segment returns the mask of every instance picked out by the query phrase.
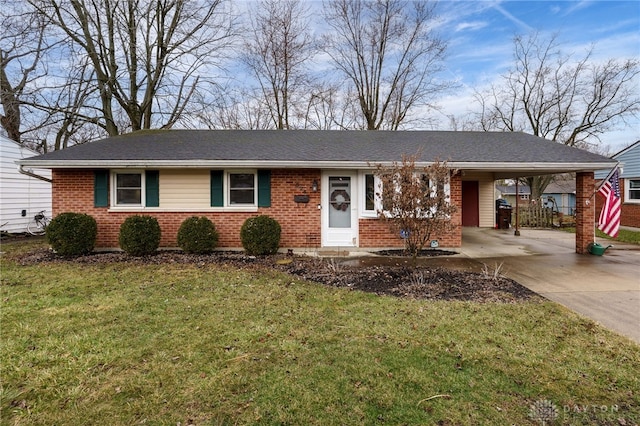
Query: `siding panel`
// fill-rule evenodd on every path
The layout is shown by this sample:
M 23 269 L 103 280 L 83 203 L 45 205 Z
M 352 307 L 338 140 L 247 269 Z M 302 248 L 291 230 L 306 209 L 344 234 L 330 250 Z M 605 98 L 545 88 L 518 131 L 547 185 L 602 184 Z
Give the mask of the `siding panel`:
M 22 147 L 11 140 L 0 136 L 0 229 L 5 232 L 14 233 L 26 232 L 27 224 L 38 211 L 45 210 L 48 216 L 52 216 L 51 197 L 51 184 L 19 173 L 15 161 L 37 155 L 37 153 Z M 51 170 L 33 170 L 34 173 L 50 178 Z M 22 210 L 26 210 L 26 215 L 22 216 Z
M 201 208 L 206 209 L 210 208 L 210 172 L 207 170 L 161 170 L 159 178 L 159 199 L 161 208 Z
M 479 227 L 486 227 L 493 228 L 495 225 L 495 198 L 494 183 L 495 181 L 493 173 L 465 172 L 463 180 L 468 181 L 479 181 Z

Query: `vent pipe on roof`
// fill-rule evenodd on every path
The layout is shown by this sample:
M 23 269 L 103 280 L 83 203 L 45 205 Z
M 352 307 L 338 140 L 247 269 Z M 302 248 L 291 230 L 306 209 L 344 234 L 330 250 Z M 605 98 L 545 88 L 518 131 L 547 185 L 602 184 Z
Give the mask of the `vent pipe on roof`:
M 41 180 L 46 181 L 44 182 L 52 183 L 52 179 L 33 173 L 32 171 L 24 170 L 23 165 L 20 165 L 18 168 L 19 173 Z

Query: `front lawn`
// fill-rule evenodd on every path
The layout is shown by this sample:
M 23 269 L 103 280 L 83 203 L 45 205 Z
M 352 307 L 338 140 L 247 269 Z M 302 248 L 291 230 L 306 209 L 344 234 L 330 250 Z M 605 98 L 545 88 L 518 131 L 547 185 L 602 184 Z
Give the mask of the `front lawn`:
M 558 424 L 632 424 L 640 422 L 640 346 L 550 302 L 494 303 L 420 301 L 382 296 L 306 282 L 279 272 L 253 268 L 241 269 L 210 264 L 103 264 L 47 263 L 21 267 L 11 258 L 28 243 L 3 244 L 0 326 L 2 350 L 0 354 L 1 424 L 99 424 L 122 425 L 145 424 L 443 424 L 541 424 L 549 407 Z

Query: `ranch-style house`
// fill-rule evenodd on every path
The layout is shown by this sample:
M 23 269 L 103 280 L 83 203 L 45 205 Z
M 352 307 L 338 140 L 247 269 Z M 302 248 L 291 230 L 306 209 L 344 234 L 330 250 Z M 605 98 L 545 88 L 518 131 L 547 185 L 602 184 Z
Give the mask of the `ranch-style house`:
M 495 227 L 494 182 L 498 179 L 571 172 L 576 173 L 576 251 L 583 254 L 592 240 L 595 216 L 594 170 L 613 168 L 616 162 L 605 157 L 519 132 L 393 131 L 245 130 L 150 130 L 117 136 L 17 161 L 21 168 L 52 169 L 53 214 L 79 212 L 91 215 L 98 221 L 97 248 L 114 248 L 118 246 L 119 227 L 127 216 L 135 214 L 153 215 L 159 221 L 162 231 L 161 247 L 176 247 L 177 231 L 183 220 L 191 216 L 206 216 L 214 222 L 220 234 L 219 247 L 240 248 L 239 231 L 242 223 L 251 216 L 266 214 L 276 219 L 282 227 L 281 249 L 373 249 L 403 246 L 403 240 L 377 218 L 375 165 L 401 162 L 403 155 L 421 154 L 417 166 L 429 165 L 435 159 L 446 161 L 451 170 L 449 182 L 443 183 L 452 203 L 459 208 L 450 218 L 455 230 L 434 237 L 442 247 L 459 247 L 462 243 L 462 227 Z

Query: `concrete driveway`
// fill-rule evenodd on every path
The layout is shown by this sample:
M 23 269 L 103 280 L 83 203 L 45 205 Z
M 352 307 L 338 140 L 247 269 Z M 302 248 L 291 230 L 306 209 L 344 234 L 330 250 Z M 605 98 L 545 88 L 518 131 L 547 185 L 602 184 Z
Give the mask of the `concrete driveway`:
M 640 343 L 640 246 L 613 242 L 614 247 L 608 249 L 603 256 L 575 254 L 575 235 L 561 231 L 521 229 L 521 236 L 514 236 L 513 229 L 503 230 L 465 228 L 463 232 L 463 245 L 457 258 L 441 259 L 445 265 L 480 271 L 485 264 L 491 270 L 501 264 L 503 274 L 543 296 L 593 320 L 614 331 Z M 598 240 L 604 247 L 610 243 L 606 240 Z

